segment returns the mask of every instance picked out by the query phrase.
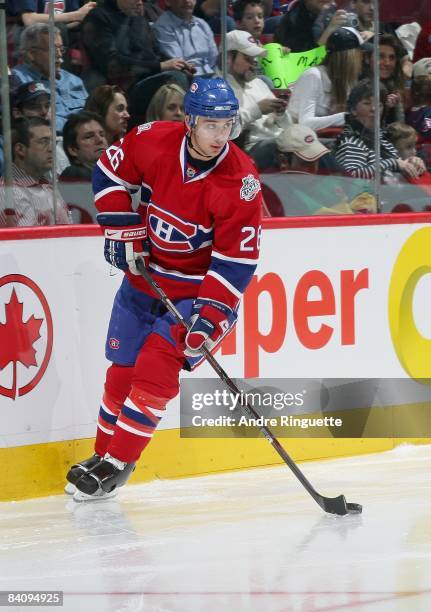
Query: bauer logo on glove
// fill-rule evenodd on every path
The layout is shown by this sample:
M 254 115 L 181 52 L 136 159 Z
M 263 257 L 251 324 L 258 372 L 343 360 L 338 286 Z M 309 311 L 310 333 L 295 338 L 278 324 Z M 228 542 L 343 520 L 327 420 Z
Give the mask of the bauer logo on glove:
M 142 258 L 147 261 L 149 257 L 149 251 L 147 239 L 147 228 L 142 222 L 141 216 L 137 213 L 131 212 L 106 212 L 97 214 L 97 221 L 104 229 L 105 242 L 104 251 L 104 255 L 107 262 L 116 267 L 125 271 L 129 271 L 135 275 L 139 274 L 136 265 L 137 258 Z

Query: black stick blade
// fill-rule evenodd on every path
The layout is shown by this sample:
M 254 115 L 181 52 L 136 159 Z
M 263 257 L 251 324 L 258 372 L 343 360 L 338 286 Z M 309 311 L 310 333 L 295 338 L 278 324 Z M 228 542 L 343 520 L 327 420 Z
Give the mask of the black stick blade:
M 322 496 L 318 496 L 321 498 L 318 501 L 319 505 L 327 512 L 333 514 L 340 515 L 340 516 L 348 514 L 358 514 L 362 512 L 362 507 L 360 504 L 352 503 L 347 503 L 344 494 L 334 498 L 330 498 Z

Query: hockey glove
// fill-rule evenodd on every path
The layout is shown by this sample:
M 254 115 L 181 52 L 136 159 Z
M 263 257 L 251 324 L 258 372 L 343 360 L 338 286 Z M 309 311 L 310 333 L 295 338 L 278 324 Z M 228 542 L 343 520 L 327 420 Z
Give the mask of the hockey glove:
M 195 357 L 200 355 L 204 344 L 210 351 L 215 345 L 223 334 L 230 328 L 228 317 L 233 314 L 230 308 L 218 302 L 197 299 L 194 303 L 190 320 L 190 328 L 185 339 L 186 348 L 184 352 L 185 356 Z
M 104 255 L 107 262 L 116 267 L 125 271 L 128 270 L 137 276 L 139 273 L 136 266 L 136 261 L 139 256 L 143 257 L 147 266 L 149 255 L 146 226 L 142 224 L 141 216 L 137 213 L 133 212 L 106 212 L 97 214 L 97 221 L 103 227 L 105 236 Z

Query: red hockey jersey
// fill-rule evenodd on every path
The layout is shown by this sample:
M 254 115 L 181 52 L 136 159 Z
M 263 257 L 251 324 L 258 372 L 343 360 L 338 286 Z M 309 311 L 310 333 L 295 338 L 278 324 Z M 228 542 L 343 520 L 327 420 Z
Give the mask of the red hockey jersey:
M 131 194 L 141 191 L 141 202 L 138 211 L 146 219 L 150 244 L 150 271 L 172 300 L 197 297 L 219 301 L 234 310 L 256 267 L 259 251 L 262 198 L 260 184 L 256 170 L 249 157 L 231 142 L 227 144 L 212 166 L 204 171 L 194 167 L 187 150 L 184 124 L 167 122 L 140 124 L 102 155 L 93 174 L 93 186 L 97 208 L 101 212 L 133 211 Z M 127 272 L 128 278 L 134 287 L 151 294 L 145 279 Z

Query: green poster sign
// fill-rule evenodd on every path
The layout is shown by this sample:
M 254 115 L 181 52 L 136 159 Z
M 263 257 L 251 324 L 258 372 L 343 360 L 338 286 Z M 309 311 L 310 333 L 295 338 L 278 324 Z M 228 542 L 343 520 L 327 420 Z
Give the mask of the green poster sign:
M 291 52 L 287 54 L 283 53 L 281 44 L 276 43 L 269 43 L 263 46 L 267 51 L 267 56 L 260 59 L 261 65 L 265 75 L 272 80 L 274 88 L 279 88 L 284 89 L 295 83 L 304 71 L 308 68 L 321 64 L 326 55 L 326 46 L 320 46 L 308 51 L 298 53 Z

